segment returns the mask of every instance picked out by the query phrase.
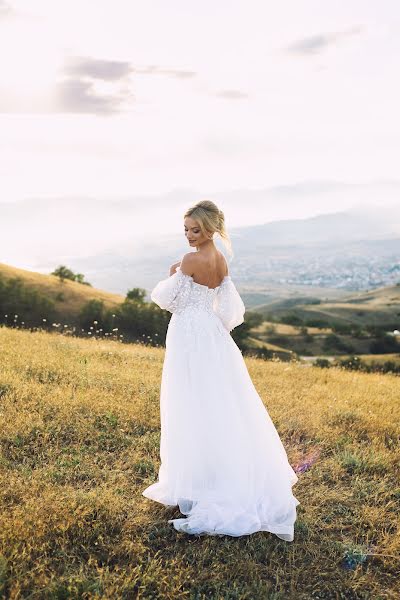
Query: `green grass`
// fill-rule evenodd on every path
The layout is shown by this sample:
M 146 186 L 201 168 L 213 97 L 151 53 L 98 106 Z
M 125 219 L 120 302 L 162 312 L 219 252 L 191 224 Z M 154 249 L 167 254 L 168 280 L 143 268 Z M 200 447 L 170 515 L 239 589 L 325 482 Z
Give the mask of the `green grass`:
M 2 328 L 0 332 L 1 361 L 0 370 L 0 598 L 14 599 L 149 598 L 201 600 L 210 599 L 398 599 L 400 483 L 399 397 L 400 379 L 396 376 L 349 372 L 336 368 L 325 370 L 300 364 L 245 358 L 250 375 L 279 432 L 293 466 L 305 461 L 317 451 L 318 459 L 302 474 L 294 489 L 299 502 L 294 542 L 286 543 L 266 531 L 240 537 L 189 536 L 175 530 L 166 520 L 181 516 L 177 507 L 167 508 L 140 495 L 143 489 L 156 479 L 159 465 L 159 390 L 164 350 L 97 339 L 91 340 Z

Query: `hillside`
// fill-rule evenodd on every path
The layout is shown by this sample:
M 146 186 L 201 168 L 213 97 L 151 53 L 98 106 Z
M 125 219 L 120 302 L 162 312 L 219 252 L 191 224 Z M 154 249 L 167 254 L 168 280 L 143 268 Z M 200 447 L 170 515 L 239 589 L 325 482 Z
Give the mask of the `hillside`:
M 322 302 L 315 298 L 306 299 L 306 304 L 301 298 L 286 300 L 273 300 L 267 303 L 258 305 L 255 309 L 267 318 L 271 316 L 281 317 L 289 313 L 298 317 L 303 321 L 316 320 L 323 322 L 328 326 L 333 321 L 351 324 L 383 326 L 390 323 L 394 329 L 400 322 L 400 285 L 379 288 L 366 292 L 349 294 L 337 301 Z
M 390 375 L 366 374 L 246 358 L 248 371 L 276 426 L 299 479 L 294 489 L 299 502 L 294 543 L 287 543 L 266 532 L 240 537 L 189 536 L 176 532 L 167 520 L 181 515 L 175 506 L 168 508 L 144 498 L 140 492 L 158 477 L 160 440 L 159 387 L 165 350 L 96 339 L 91 340 L 0 327 L 1 360 L 0 367 L 0 596 L 4 598 L 160 598 L 164 600 L 222 598 L 229 600 L 307 600 L 311 598 L 398 599 L 399 554 L 398 517 L 400 508 L 399 467 L 400 378 Z
M 56 313 L 66 321 L 70 318 L 75 318 L 84 304 L 90 300 L 94 299 L 103 301 L 106 308 L 110 308 L 116 306 L 122 302 L 124 298 L 120 295 L 111 293 L 69 280 L 65 280 L 61 283 L 58 277 L 51 275 L 46 275 L 0 263 L 0 276 L 8 279 L 18 277 L 28 286 L 39 291 L 47 297 L 54 301 Z

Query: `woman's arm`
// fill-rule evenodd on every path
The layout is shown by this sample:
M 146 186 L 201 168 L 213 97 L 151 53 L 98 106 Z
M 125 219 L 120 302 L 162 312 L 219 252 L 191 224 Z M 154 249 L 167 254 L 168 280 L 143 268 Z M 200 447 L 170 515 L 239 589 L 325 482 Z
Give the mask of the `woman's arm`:
M 175 262 L 172 266 L 171 264 L 170 271 L 170 276 L 174 274 L 176 271 L 176 266 L 177 268 L 180 264 L 180 261 L 176 263 Z

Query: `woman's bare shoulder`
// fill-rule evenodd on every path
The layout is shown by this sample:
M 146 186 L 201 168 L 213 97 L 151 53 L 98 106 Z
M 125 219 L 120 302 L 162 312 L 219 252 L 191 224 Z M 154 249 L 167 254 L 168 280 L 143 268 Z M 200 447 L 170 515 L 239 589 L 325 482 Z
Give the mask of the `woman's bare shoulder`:
M 182 272 L 188 275 L 192 276 L 195 269 L 198 264 L 198 257 L 195 255 L 198 253 L 193 252 L 189 252 L 184 255 L 181 260 L 180 264 L 180 268 Z

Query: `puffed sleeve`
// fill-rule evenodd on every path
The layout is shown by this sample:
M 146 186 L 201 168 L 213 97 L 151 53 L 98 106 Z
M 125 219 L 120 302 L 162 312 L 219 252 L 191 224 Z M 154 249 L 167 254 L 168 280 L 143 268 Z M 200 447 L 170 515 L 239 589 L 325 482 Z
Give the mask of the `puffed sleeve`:
M 214 301 L 213 310 L 221 320 L 224 326 L 229 332 L 237 326 L 244 322 L 245 306 L 230 276 L 226 276 L 223 281 L 215 297 Z
M 192 278 L 181 271 L 179 266 L 175 273 L 170 276 L 169 277 L 158 282 L 151 292 L 150 296 L 152 301 L 156 303 L 160 308 L 165 309 L 172 313 L 177 312 L 185 307 L 190 293 L 190 289 Z

